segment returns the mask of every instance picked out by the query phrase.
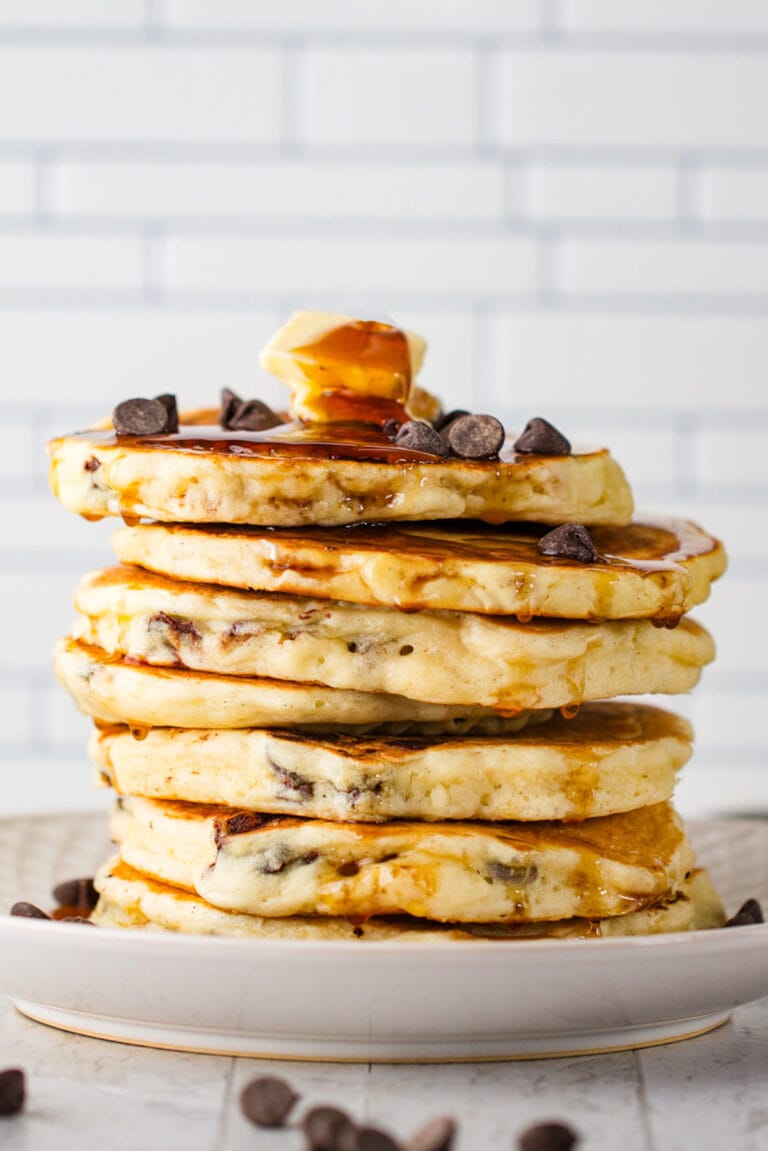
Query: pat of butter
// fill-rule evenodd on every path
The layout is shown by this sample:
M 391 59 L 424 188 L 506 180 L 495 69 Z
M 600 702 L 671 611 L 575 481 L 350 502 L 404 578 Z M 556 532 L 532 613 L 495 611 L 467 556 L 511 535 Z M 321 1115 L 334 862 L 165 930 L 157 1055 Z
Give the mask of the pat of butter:
M 412 390 L 412 383 L 421 366 L 426 348 L 426 342 L 419 336 L 376 321 L 364 321 L 341 314 L 318 312 L 298 312 L 276 333 L 261 353 L 261 367 L 288 384 L 292 389 L 291 414 L 303 419 L 323 421 L 348 418 L 357 403 L 371 414 L 379 408 L 384 419 L 406 409 Z

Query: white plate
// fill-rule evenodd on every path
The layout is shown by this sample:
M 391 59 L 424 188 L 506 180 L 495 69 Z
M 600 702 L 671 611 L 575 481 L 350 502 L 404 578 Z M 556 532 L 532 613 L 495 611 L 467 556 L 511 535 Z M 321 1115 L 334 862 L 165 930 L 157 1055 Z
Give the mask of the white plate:
M 0 987 L 24 1014 L 52 1025 L 90 1035 L 146 1045 L 251 1056 L 372 1061 L 459 1060 L 527 1058 L 635 1047 L 689 1037 L 719 1026 L 735 1006 L 768 995 L 768 925 L 714 931 L 607 940 L 533 940 L 518 942 L 391 943 L 258 941 L 93 928 L 63 923 L 55 924 L 2 915 L 0 919 Z M 0 820 L 0 908 L 22 898 L 48 907 L 51 886 L 60 880 L 91 873 L 108 852 L 104 815 L 28 817 Z M 750 895 L 768 904 L 768 825 L 754 820 L 700 823 L 689 828 L 702 861 L 709 867 L 731 913 Z

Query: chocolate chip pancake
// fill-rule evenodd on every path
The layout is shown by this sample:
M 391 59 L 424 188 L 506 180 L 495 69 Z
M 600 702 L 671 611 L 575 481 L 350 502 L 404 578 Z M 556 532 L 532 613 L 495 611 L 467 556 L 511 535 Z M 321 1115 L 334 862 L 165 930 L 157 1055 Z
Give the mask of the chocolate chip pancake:
M 534 712 L 544 720 L 503 736 L 383 736 L 319 735 L 289 729 L 191 730 L 156 728 L 137 741 L 127 727 L 96 728 L 88 749 L 100 775 L 121 794 L 222 805 L 243 809 L 343 821 L 426 820 L 576 820 L 615 813 L 666 800 L 671 796 L 677 772 L 690 757 L 692 732 L 686 720 L 660 709 L 632 703 L 585 704 L 573 720 Z
M 405 914 L 442 922 L 529 922 L 576 917 L 594 919 L 636 911 L 660 901 L 676 890 L 693 864 L 693 854 L 672 807 L 664 803 L 580 823 L 451 823 L 393 822 L 382 824 L 344 823 L 255 814 L 230 808 L 125 797 L 112 809 L 111 830 L 124 863 L 153 878 L 196 893 L 209 903 L 224 910 L 269 917 L 316 915 L 348 918 Z
M 514 618 L 429 610 L 408 613 L 329 600 L 233 590 L 165 578 L 136 567 L 123 566 L 87 575 L 76 594 L 77 620 L 72 634 L 83 643 L 154 666 L 176 667 L 228 676 L 260 676 L 372 693 L 388 693 L 426 702 L 513 710 L 562 707 L 614 695 L 687 691 L 697 680 L 701 668 L 715 653 L 709 634 L 687 618 L 673 630 L 658 628 L 649 620 L 607 621 L 601 624 L 537 619 L 523 625 Z
M 711 582 L 724 572 L 725 556 L 721 545 L 691 522 L 676 520 L 634 522 L 623 527 L 595 526 L 590 532 L 600 559 L 590 564 L 541 554 L 537 545 L 546 529 L 532 525 L 512 524 L 494 528 L 478 523 L 358 525 L 339 529 L 263 529 L 243 527 L 142 524 L 117 531 L 112 540 L 119 560 L 176 578 L 256 590 L 322 597 L 369 605 L 394 606 L 407 611 L 426 608 L 515 615 L 526 619 L 537 616 L 586 619 L 652 618 L 671 623 L 708 597 Z
M 217 909 L 196 895 L 146 877 L 116 858 L 103 865 L 95 879 L 101 897 L 91 919 L 101 926 L 137 929 L 151 929 L 252 939 L 381 941 L 410 942 L 498 941 L 532 938 L 565 938 L 586 939 L 695 930 L 722 926 L 725 918 L 722 906 L 706 871 L 695 869 L 670 896 L 639 911 L 602 919 L 569 919 L 528 924 L 476 924 L 448 925 L 407 917 L 371 918 L 360 924 L 344 918 L 299 916 L 283 918 L 268 918 Z

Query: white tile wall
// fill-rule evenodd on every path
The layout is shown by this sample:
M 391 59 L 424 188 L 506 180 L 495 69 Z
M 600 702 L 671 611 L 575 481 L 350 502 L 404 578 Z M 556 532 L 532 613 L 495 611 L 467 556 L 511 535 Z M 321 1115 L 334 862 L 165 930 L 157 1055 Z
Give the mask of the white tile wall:
M 69 621 L 71 592 L 83 570 L 109 561 L 110 524 L 86 525 L 59 509 L 46 489 L 43 441 L 108 410 L 125 395 L 175 390 L 187 407 L 213 403 L 222 384 L 281 404 L 281 388 L 257 369 L 259 347 L 291 308 L 319 306 L 390 318 L 431 340 L 423 381 L 450 405 L 497 411 L 513 425 L 543 413 L 579 441 L 610 443 L 632 479 L 640 507 L 690 515 L 725 538 L 732 558 L 728 578 L 697 614 L 718 636 L 720 658 L 691 697 L 666 702 L 691 715 L 698 729 L 697 753 L 679 794 L 685 812 L 768 810 L 764 717 L 768 664 L 763 598 L 768 542 L 768 9 L 762 0 L 650 0 L 642 5 L 602 0 L 324 0 L 109 0 L 0 0 L 0 559 L 0 594 L 7 605 L 0 655 L 0 775 L 3 810 L 100 805 L 81 746 L 88 726 L 50 676 L 47 652 Z

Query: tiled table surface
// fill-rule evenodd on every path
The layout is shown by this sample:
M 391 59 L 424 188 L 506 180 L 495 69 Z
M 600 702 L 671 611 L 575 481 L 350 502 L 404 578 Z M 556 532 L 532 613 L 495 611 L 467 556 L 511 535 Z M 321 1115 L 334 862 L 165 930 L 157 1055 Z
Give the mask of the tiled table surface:
M 23 1115 L 0 1119 L 1 1151 L 81 1151 L 99 1147 L 114 1151 L 241 1151 L 300 1151 L 304 1141 L 299 1131 L 260 1131 L 242 1118 L 237 1101 L 243 1085 L 256 1075 L 272 1073 L 287 1078 L 302 1097 L 295 1114 L 316 1103 L 335 1103 L 362 1120 L 406 1138 L 431 1116 L 450 1113 L 460 1122 L 456 1151 L 497 1151 L 515 1148 L 517 1134 L 529 1124 L 546 1119 L 564 1119 L 582 1134 L 584 1151 L 687 1151 L 691 1149 L 768 1150 L 768 998 L 738 1010 L 729 1024 L 701 1038 L 642 1051 L 541 1061 L 431 1066 L 345 1065 L 273 1062 L 186 1054 L 133 1047 L 61 1033 L 20 1017 L 5 997 L 0 996 L 0 1067 L 22 1066 L 27 1073 L 28 1101 Z

